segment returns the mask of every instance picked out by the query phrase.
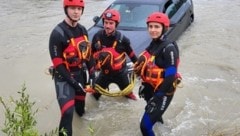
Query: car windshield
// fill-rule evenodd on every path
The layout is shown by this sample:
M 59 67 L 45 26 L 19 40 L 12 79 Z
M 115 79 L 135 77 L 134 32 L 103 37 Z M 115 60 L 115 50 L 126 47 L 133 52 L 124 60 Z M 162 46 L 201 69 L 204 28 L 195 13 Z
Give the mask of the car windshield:
M 121 19 L 120 23 L 118 27 L 118 29 L 129 29 L 127 30 L 136 29 L 145 29 L 146 27 L 146 19 L 149 14 L 155 11 L 159 11 L 160 9 L 159 5 L 152 5 L 131 3 L 127 3 L 121 4 L 123 3 L 115 3 L 117 4 L 113 4 L 108 8 L 113 9 L 115 9 L 119 11 L 121 15 Z M 100 20 L 99 22 L 98 20 L 97 26 L 102 26 L 102 20 Z

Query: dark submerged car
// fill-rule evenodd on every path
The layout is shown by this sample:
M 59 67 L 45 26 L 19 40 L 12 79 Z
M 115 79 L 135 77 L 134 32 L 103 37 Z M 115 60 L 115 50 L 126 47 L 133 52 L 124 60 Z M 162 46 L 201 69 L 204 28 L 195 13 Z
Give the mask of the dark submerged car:
M 194 20 L 194 16 L 193 5 L 192 0 L 116 0 L 106 9 L 115 9 L 119 11 L 121 15 L 121 19 L 117 29 L 130 39 L 132 48 L 138 56 L 149 44 L 151 40 L 147 31 L 147 27 L 146 22 L 147 16 L 153 12 L 158 11 L 165 13 L 169 16 L 171 22 L 169 30 L 165 33 L 169 39 L 174 41 L 178 39 L 179 37 L 187 28 Z M 98 30 L 103 28 L 102 20 L 101 17 L 96 16 L 93 20 L 94 20 L 95 24 L 88 29 L 89 38 L 91 41 L 93 36 Z

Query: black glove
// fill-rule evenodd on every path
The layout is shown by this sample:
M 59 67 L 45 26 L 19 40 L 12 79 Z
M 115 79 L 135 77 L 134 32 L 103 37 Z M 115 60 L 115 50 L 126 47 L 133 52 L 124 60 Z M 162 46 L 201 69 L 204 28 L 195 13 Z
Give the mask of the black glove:
M 133 69 L 134 73 L 138 76 L 141 76 L 141 71 L 144 63 L 142 61 L 141 63 L 137 62 L 136 62 L 133 67 Z
M 90 75 L 90 78 L 89 83 L 86 84 L 85 91 L 90 93 L 94 93 L 95 91 L 94 87 L 95 89 L 95 78 L 92 78 Z
M 161 100 L 159 97 L 153 96 L 148 102 L 145 108 L 145 111 L 149 114 L 150 114 L 156 110 L 157 110 L 158 106 L 159 108 L 159 102 L 160 104 Z
M 136 62 L 134 64 L 133 69 L 136 75 L 139 76 L 141 75 L 141 73 L 143 66 L 146 61 L 146 58 L 144 56 L 140 56 Z
M 95 88 L 95 78 L 90 78 L 90 86 L 93 88 Z
M 144 98 L 145 94 L 144 96 L 144 90 L 145 86 L 143 84 L 139 87 L 138 94 L 140 98 Z
M 148 102 L 145 108 L 146 113 L 150 114 L 159 109 L 160 108 L 161 108 L 159 104 L 160 102 L 161 104 L 161 98 L 157 96 L 153 96 Z
M 150 114 L 154 111 L 156 110 L 160 110 L 161 106 L 160 108 L 160 104 L 163 98 L 163 95 L 164 97 L 166 93 L 162 91 L 158 90 L 160 91 L 155 92 L 153 96 L 148 102 L 145 108 L 145 111 Z
M 72 78 L 71 84 L 77 91 L 82 92 L 84 91 L 84 89 L 81 83 L 78 82 L 73 79 Z
M 86 85 L 91 85 L 89 86 L 94 87 L 95 83 L 95 71 L 91 71 L 91 73 L 87 68 L 87 66 L 84 71 L 85 71 L 85 77 L 84 77 L 86 81 L 85 82 Z

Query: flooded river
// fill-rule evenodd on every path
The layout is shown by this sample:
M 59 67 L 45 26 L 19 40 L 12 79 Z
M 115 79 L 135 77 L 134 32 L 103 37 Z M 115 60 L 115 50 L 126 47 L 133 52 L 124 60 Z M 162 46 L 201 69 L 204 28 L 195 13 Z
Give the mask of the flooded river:
M 239 0 L 194 0 L 195 21 L 181 37 L 178 41 L 180 52 L 181 62 L 179 67 L 183 77 L 183 88 L 179 88 L 169 108 L 163 117 L 165 122 L 163 126 L 156 125 L 155 129 L 158 136 L 162 135 L 171 136 L 214 136 L 218 135 L 235 136 L 240 135 L 240 65 L 239 61 L 240 57 L 240 20 L 240 4 Z M 37 116 L 38 128 L 41 133 L 48 132 L 58 126 L 60 114 L 56 99 L 54 85 L 51 77 L 43 73 L 51 63 L 48 51 L 48 42 L 50 33 L 57 23 L 63 20 L 64 14 L 61 1 L 51 0 L 19 0 L 15 1 L 1 0 L 0 7 L 0 85 L 0 95 L 5 99 L 12 95 L 14 98 L 24 82 L 27 87 L 27 92 L 31 95 L 31 100 L 36 101 L 36 107 L 40 108 Z M 121 97 L 115 98 L 103 96 L 98 103 L 88 95 L 86 107 L 86 114 L 81 118 L 74 116 L 73 128 L 74 136 L 90 136 L 89 129 L 90 127 L 94 129 L 94 136 L 141 136 L 139 126 L 139 120 L 143 112 L 145 103 L 141 98 L 137 101 L 132 101 Z M 87 0 L 85 10 L 80 22 L 82 24 L 88 28 L 93 24 L 92 17 L 98 15 L 105 9 L 112 0 Z M 0 106 L 0 128 L 2 128 L 4 120 L 4 111 L 2 106 Z M 137 81 L 134 92 L 137 93 L 138 83 Z

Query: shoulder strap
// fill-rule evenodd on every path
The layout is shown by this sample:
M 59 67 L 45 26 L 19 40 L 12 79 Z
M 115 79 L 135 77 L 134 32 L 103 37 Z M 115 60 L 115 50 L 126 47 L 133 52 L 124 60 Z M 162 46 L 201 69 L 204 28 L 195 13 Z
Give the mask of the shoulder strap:
M 112 47 L 115 48 L 116 48 L 118 42 L 121 43 L 123 39 L 123 34 L 119 33 L 121 32 L 116 31 L 116 40 L 114 42 Z M 100 37 L 103 33 L 105 31 L 103 30 L 99 30 L 96 35 L 97 35 L 96 40 L 101 46 Z
M 103 31 L 104 30 L 100 30 L 95 34 L 96 36 L 96 44 L 97 46 L 95 47 L 99 48 L 97 50 L 101 49 L 102 45 L 101 43 L 100 36 L 102 35 Z
M 159 47 L 155 50 L 154 51 L 152 54 L 151 59 L 150 57 L 150 61 L 152 61 L 153 63 L 153 61 L 159 52 L 160 52 L 165 48 L 171 43 L 170 41 L 166 41 L 164 40 L 161 44 L 161 46 L 157 46 Z
M 157 46 L 159 47 L 153 52 L 153 56 L 155 56 L 162 50 L 168 46 L 171 42 L 169 41 L 163 41 L 161 44 L 161 46 Z
M 83 29 L 85 28 L 80 24 L 78 22 L 78 27 L 82 30 L 85 41 L 89 42 L 87 41 L 89 41 L 87 36 L 88 34 L 86 30 L 87 29 Z
M 96 35 L 97 35 L 96 40 L 97 41 L 101 42 L 100 41 L 100 37 L 103 33 L 104 30 L 99 30 Z
M 74 36 L 72 33 L 67 27 L 64 23 L 60 23 L 59 26 L 62 30 L 66 33 L 70 40 L 73 44 L 75 47 L 75 44 L 73 40 Z M 78 22 L 78 27 L 82 30 L 85 41 L 88 41 L 87 34 L 87 33 L 79 23 Z
M 113 44 L 113 48 L 117 48 L 116 47 L 119 41 L 120 44 L 121 43 L 123 39 L 123 34 L 120 33 L 122 32 L 116 31 L 116 39 Z
M 117 35 L 116 38 L 116 42 L 117 40 L 120 44 L 122 42 L 123 38 L 124 35 L 120 32 L 118 31 L 116 31 Z
M 83 27 L 82 25 L 78 23 L 79 24 L 77 24 L 80 29 L 82 30 L 83 34 L 83 35 L 87 35 L 87 31 L 84 29 L 84 25 Z
M 67 27 L 64 23 L 60 23 L 59 26 L 67 35 L 70 39 L 74 37 L 72 33 Z M 87 33 L 83 27 L 83 26 L 78 23 L 78 28 L 80 28 L 83 33 L 84 37 L 86 35 L 87 37 Z
M 63 38 L 64 36 L 64 32 L 62 28 L 61 28 L 59 24 L 54 28 Z
M 72 33 L 67 27 L 64 23 L 60 23 L 59 26 L 67 35 L 69 38 L 70 39 L 74 37 Z

